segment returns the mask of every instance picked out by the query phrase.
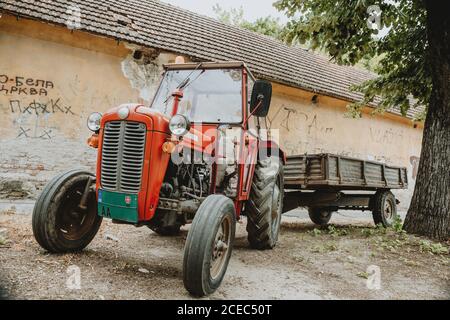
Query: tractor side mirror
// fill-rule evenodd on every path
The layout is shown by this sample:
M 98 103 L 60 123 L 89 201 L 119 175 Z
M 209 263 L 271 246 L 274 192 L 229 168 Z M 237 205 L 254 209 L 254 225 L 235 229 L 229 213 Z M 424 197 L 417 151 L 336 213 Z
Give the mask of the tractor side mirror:
M 271 101 L 272 91 L 272 86 L 270 82 L 263 80 L 257 80 L 254 84 L 251 97 L 250 106 L 250 114 L 260 117 L 266 117 L 269 111 Z

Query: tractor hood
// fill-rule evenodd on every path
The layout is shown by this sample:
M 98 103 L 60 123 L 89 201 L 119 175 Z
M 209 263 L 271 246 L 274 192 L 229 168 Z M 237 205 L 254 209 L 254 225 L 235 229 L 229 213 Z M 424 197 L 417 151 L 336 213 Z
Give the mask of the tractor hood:
M 110 110 L 102 116 L 101 129 L 104 129 L 106 123 L 110 121 L 125 120 L 145 123 L 148 131 L 156 131 L 170 135 L 169 124 L 170 119 L 171 118 L 155 109 L 139 104 L 124 104 Z M 180 139 L 180 145 L 192 148 L 198 151 L 210 154 L 213 149 L 213 143 L 217 136 L 217 124 L 192 124 L 189 132 Z
M 147 107 L 141 104 L 123 104 L 119 106 L 111 109 L 103 115 L 101 122 L 101 128 L 103 129 L 106 123 L 110 121 L 125 120 L 129 121 L 133 121 L 145 123 L 148 131 L 157 131 L 169 134 L 169 130 L 168 126 L 170 118 L 156 110 Z

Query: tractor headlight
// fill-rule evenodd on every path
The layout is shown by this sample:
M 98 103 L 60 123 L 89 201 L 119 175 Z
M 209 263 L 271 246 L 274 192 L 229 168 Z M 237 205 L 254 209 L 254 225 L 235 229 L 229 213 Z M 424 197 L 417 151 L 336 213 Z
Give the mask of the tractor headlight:
M 102 114 L 97 112 L 93 112 L 88 118 L 87 121 L 87 125 L 90 130 L 94 132 L 98 131 L 100 128 L 100 124 L 102 116 Z
M 185 116 L 178 114 L 171 118 L 169 124 L 169 128 L 170 132 L 176 136 L 182 136 L 186 134 L 190 129 L 190 122 Z
M 118 114 L 119 118 L 123 120 L 127 118 L 128 117 L 130 112 L 128 107 L 124 106 L 125 107 L 121 107 L 118 111 Z

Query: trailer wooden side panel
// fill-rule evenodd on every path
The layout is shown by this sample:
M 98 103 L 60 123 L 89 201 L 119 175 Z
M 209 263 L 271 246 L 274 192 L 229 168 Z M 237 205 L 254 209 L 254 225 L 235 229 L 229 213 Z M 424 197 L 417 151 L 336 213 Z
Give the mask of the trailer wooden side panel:
M 407 169 L 403 167 L 396 167 L 373 161 L 368 161 L 342 156 L 331 154 L 317 154 L 313 155 L 302 155 L 288 156 L 286 164 L 284 168 L 284 179 L 286 188 L 299 189 L 307 189 L 311 190 L 322 189 L 363 190 L 374 190 L 382 188 L 389 189 L 402 189 L 407 188 L 408 183 L 407 178 Z

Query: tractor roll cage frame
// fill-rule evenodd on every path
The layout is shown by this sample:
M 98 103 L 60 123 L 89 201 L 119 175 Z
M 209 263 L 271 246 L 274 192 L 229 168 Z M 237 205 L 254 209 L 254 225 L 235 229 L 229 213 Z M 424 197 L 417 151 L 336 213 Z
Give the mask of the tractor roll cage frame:
M 248 128 L 248 121 L 245 120 L 249 117 L 250 109 L 248 96 L 252 89 L 247 86 L 250 79 L 254 83 L 256 79 L 248 67 L 244 62 L 238 61 L 230 61 L 230 62 L 195 62 L 179 64 L 175 63 L 165 64 L 163 65 L 164 71 L 177 70 L 184 70 L 207 69 L 242 69 L 242 121 L 233 125 L 240 126 L 245 130 L 249 129 Z M 203 122 L 207 125 L 210 124 L 218 124 L 216 123 Z M 152 105 L 156 96 L 155 94 L 150 105 Z M 163 85 L 161 80 L 159 85 L 159 86 Z M 199 63 L 201 63 L 200 67 Z

